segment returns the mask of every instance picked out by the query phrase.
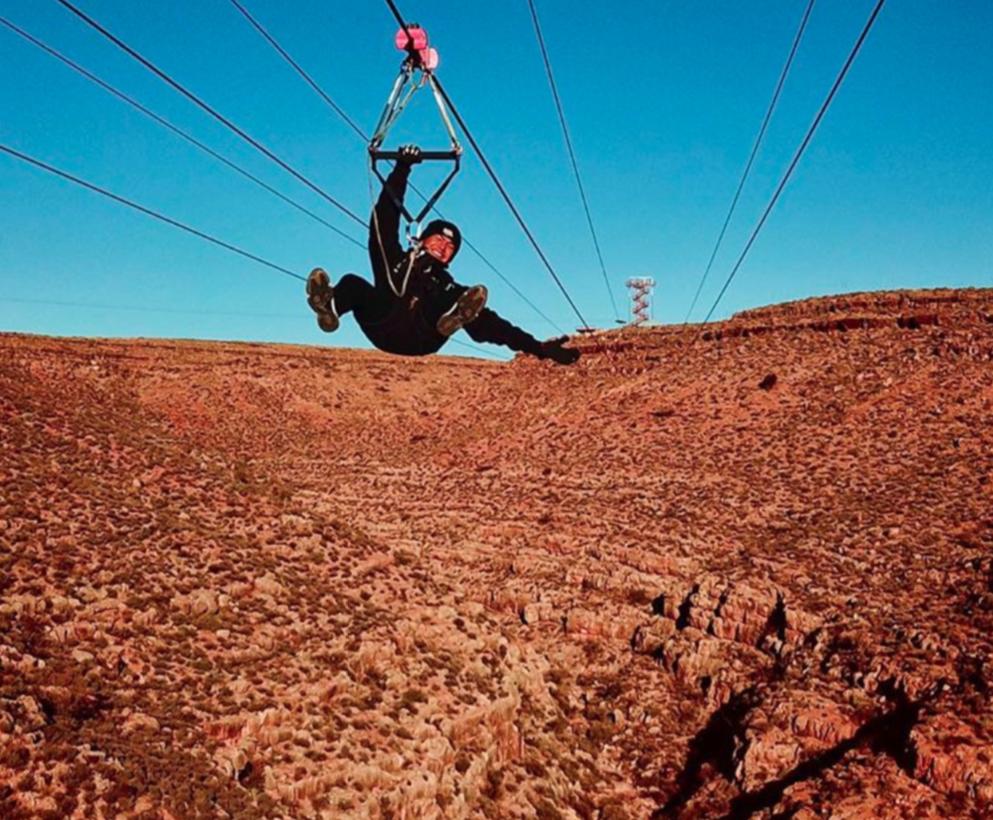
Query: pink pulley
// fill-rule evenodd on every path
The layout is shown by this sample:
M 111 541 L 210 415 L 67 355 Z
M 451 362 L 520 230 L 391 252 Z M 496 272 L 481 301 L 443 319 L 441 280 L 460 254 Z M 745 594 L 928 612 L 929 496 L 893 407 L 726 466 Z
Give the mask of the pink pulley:
M 419 52 L 427 48 L 428 40 L 427 32 L 419 26 L 415 25 L 410 25 L 406 29 L 402 28 L 398 31 L 395 37 L 395 44 L 397 49 L 403 51 L 414 51 Z
M 426 31 L 415 23 L 405 28 L 400 28 L 395 37 L 395 44 L 397 49 L 415 55 L 418 66 L 424 70 L 429 71 L 436 69 L 439 64 L 439 56 L 437 50 L 428 46 L 428 36 Z
M 439 56 L 437 51 L 434 47 L 430 47 L 421 50 L 418 52 L 422 67 L 428 71 L 433 71 L 439 66 Z

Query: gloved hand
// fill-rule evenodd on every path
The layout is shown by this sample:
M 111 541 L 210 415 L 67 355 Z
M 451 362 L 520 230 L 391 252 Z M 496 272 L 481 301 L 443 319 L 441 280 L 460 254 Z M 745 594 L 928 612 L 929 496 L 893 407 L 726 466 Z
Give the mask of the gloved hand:
M 570 365 L 575 363 L 581 357 L 581 352 L 575 349 L 564 347 L 564 343 L 569 340 L 567 336 L 563 336 L 541 342 L 538 358 L 543 359 L 550 359 L 561 365 Z
M 399 162 L 408 165 L 413 165 L 422 162 L 421 149 L 416 145 L 406 145 L 399 148 Z

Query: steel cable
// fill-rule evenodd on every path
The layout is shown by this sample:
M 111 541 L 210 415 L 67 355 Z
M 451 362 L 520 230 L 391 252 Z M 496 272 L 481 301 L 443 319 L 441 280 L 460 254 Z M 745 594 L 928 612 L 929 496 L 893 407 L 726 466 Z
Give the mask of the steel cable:
M 722 226 L 707 264 L 684 320 L 684 325 L 688 322 L 711 270 L 746 182 L 763 140 L 783 87 L 807 25 L 815 0 L 809 0 L 796 33 L 787 59 L 780 74 L 778 81 L 746 164 Z
M 544 265 L 580 321 L 583 328 L 587 328 L 588 324 L 539 244 L 494 170 L 440 81 L 435 76 L 435 81 L 439 91 L 463 132 L 475 151 L 481 162 Z
M 408 42 L 412 42 L 413 39 L 410 35 L 410 31 L 407 23 L 401 14 L 394 1 L 395 0 L 385 0 L 395 18 L 408 37 Z
M 542 31 L 534 0 L 527 0 L 530 10 L 538 42 L 562 131 L 596 254 L 614 313 L 615 321 L 620 322 L 617 305 L 610 284 L 604 260 L 592 218 L 589 203 L 580 173 L 577 159 L 565 116 L 564 109 L 558 90 Z
M 8 20 L 0 16 L 0 23 L 30 43 L 57 59 L 82 76 L 118 98 L 162 126 L 251 181 L 268 192 L 364 250 L 365 245 L 291 198 L 285 195 L 248 171 L 219 153 L 129 96 L 61 53 Z
M 368 143 L 368 137 L 357 124 L 313 79 L 303 68 L 275 39 L 238 0 L 229 0 L 241 14 L 256 30 L 305 81 L 342 120 L 360 137 Z
M 362 226 L 366 226 L 364 220 L 278 156 L 200 98 L 194 94 L 110 32 L 95 20 L 87 15 L 68 0 L 55 0 L 60 4 L 153 73 L 230 130 L 300 181 L 328 202 Z
M 704 323 L 709 321 L 724 294 L 738 271 L 805 151 L 874 24 L 886 0 L 878 0 L 849 55 L 788 167 L 771 199 L 760 218 L 713 304 L 704 319 Z
M 301 281 L 306 281 L 306 278 L 290 270 L 199 230 L 89 182 L 3 144 L 0 144 L 0 151 L 24 162 L 90 190 L 160 221 L 170 225 L 260 264 Z

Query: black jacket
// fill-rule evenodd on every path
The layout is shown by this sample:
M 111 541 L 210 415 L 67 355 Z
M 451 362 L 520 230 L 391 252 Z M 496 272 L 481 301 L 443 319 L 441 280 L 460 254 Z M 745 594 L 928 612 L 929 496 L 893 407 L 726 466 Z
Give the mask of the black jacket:
M 401 204 L 405 195 L 410 166 L 399 162 L 389 175 L 371 215 L 368 247 L 375 285 L 382 305 L 377 322 L 363 322 L 363 329 L 376 346 L 389 352 L 411 355 L 420 355 L 437 352 L 448 339 L 437 332 L 435 325 L 439 316 L 450 306 L 458 294 L 452 292 L 457 286 L 446 267 L 428 255 L 403 248 L 400 237 Z
M 436 322 L 466 288 L 455 281 L 446 266 L 426 253 L 404 248 L 400 238 L 401 208 L 410 171 L 410 165 L 398 163 L 391 172 L 373 210 L 370 221 L 369 250 L 375 285 L 382 304 L 375 321 L 362 321 L 363 330 L 373 343 L 382 350 L 405 355 L 422 355 L 437 352 L 449 338 L 437 332 Z M 535 338 L 503 319 L 487 307 L 477 319 L 465 326 L 465 331 L 476 341 L 505 345 L 513 350 L 538 354 L 542 348 Z

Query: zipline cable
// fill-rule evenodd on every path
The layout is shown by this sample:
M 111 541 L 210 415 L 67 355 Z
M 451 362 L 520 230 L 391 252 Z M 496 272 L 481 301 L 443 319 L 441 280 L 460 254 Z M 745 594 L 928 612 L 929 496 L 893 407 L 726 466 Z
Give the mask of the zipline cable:
M 411 36 L 409 26 L 399 11 L 394 1 L 395 0 L 385 0 L 395 18 L 408 37 L 408 42 L 413 42 L 413 38 Z
M 484 167 L 546 268 L 582 324 L 583 329 L 589 326 L 570 295 L 510 197 L 509 194 L 492 167 L 439 79 L 434 75 L 435 83 L 438 91 L 478 156 Z M 398 22 L 407 35 L 409 42 L 413 41 L 409 28 L 393 0 L 386 0 L 387 5 Z
M 592 218 L 588 200 L 580 173 L 577 159 L 568 127 L 563 106 L 554 77 L 549 55 L 547 50 L 534 0 L 528 0 L 529 7 L 543 61 L 569 156 L 596 254 L 611 303 L 616 321 L 621 322 L 613 291 L 610 284 L 604 260 Z
M 237 164 L 230 160 L 118 89 L 108 83 L 71 59 L 6 19 L 0 16 L 0 23 L 30 43 L 57 59 L 82 76 L 110 93 L 205 153 L 232 169 L 268 192 L 364 250 L 365 245 L 299 203 L 279 191 Z
M 68 0 L 55 0 L 61 5 L 145 67 L 188 99 L 296 178 L 328 202 L 362 226 L 366 226 L 365 221 L 352 211 L 239 127 L 137 52 Z
M 307 83 L 323 100 L 363 141 L 368 142 L 368 138 L 362 130 L 356 123 L 313 79 L 303 68 L 275 39 L 238 0 L 229 0 L 235 7 L 256 30 Z
M 805 151 L 874 24 L 886 0 L 878 0 L 859 37 L 852 49 L 826 98 L 788 167 L 767 207 L 763 213 L 718 295 L 703 321 L 708 322 L 716 309 L 721 299 L 738 271 Z
M 251 25 L 318 95 L 332 111 L 348 125 L 365 143 L 369 143 L 369 136 L 355 122 L 287 51 L 251 12 L 238 0 L 229 0 Z M 509 279 L 463 234 L 462 242 L 524 302 L 542 318 L 562 334 L 562 329 L 542 311 Z M 426 197 L 411 183 L 410 187 L 426 202 Z M 444 215 L 436 206 L 431 209 L 444 219 Z
M 543 319 L 560 333 L 564 334 L 565 332 L 560 326 L 539 308 L 510 280 L 485 256 L 463 235 L 462 242 L 473 251 L 478 258 L 494 273 L 526 304 L 539 316 Z M 438 210 L 434 209 L 443 220 L 446 217 Z
M 78 185 L 179 229 L 281 273 L 305 282 L 307 278 L 290 270 L 185 224 L 80 178 L 3 144 L 0 144 L 0 151 L 26 163 Z
M 439 79 L 435 76 L 435 81 L 439 92 L 494 183 L 514 216 L 558 287 L 579 319 L 583 328 L 590 327 L 570 295 L 525 221 L 510 197 L 509 194 L 492 167 Z
M 779 78 L 750 154 L 741 176 L 724 221 L 709 259 L 684 320 L 684 324 L 688 323 L 690 317 L 695 307 L 722 243 L 743 189 L 758 153 L 800 43 L 809 19 L 815 0 L 809 0 L 796 33 L 787 59 L 781 71 Z

